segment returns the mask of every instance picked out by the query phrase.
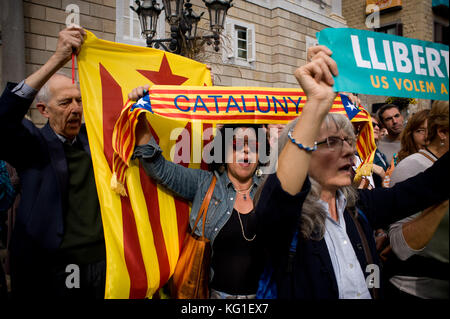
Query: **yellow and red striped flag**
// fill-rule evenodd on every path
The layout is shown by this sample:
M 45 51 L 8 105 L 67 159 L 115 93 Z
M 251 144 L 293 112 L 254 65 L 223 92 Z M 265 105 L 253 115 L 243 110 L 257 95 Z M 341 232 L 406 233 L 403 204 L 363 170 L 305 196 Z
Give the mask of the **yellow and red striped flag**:
M 373 128 L 370 114 L 363 107 L 359 106 L 359 117 L 352 119 L 352 122 L 366 122 L 362 127 L 357 140 L 357 146 L 356 144 L 357 151 L 362 161 L 357 170 L 354 179 L 355 182 L 359 182 L 362 176 L 368 176 L 372 174 L 373 168 L 373 162 L 375 154 L 376 148 L 373 132 Z
M 189 204 L 153 182 L 146 174 L 137 160 L 131 160 L 135 144 L 134 131 L 139 113 L 145 112 L 153 135 L 163 151 L 165 158 L 171 160 L 174 156 L 175 145 L 181 140 L 181 134 L 173 134 L 175 128 L 186 129 L 189 133 L 192 148 L 198 148 L 201 152 L 191 152 L 189 161 L 183 160 L 179 164 L 193 168 L 207 168 L 201 157 L 203 146 L 211 142 L 213 135 L 203 141 L 203 133 L 218 123 L 286 123 L 299 115 L 306 100 L 304 92 L 299 89 L 248 87 L 208 87 L 211 83 L 210 74 L 205 65 L 183 57 L 158 50 L 115 43 L 98 39 L 88 31 L 87 37 L 78 58 L 78 63 L 83 104 L 103 222 L 107 255 L 107 272 L 105 298 L 151 298 L 156 291 L 165 284 L 172 274 L 176 264 L 187 227 L 189 212 Z M 139 102 L 127 101 L 127 94 L 134 88 L 148 83 L 152 85 L 148 96 Z M 371 126 L 365 125 L 369 130 L 358 149 L 364 161 L 372 151 Z M 347 113 L 339 95 L 333 105 L 332 112 Z M 353 116 L 352 121 L 370 122 L 370 117 L 363 111 Z
M 297 117 L 301 112 L 307 97 L 301 89 L 286 88 L 240 87 L 186 87 L 163 85 L 155 85 L 150 88 L 149 93 L 137 102 L 128 101 L 117 123 L 113 134 L 115 155 L 115 164 L 112 185 L 117 192 L 124 195 L 125 172 L 130 162 L 135 142 L 134 129 L 137 123 L 138 115 L 142 113 L 152 114 L 147 117 L 150 122 L 160 119 L 184 120 L 190 123 L 223 123 L 253 123 L 257 124 L 286 123 Z M 360 134 L 357 140 L 357 151 L 362 161 L 355 176 L 357 181 L 363 176 L 369 176 L 372 172 L 372 164 L 376 147 L 369 113 L 362 107 L 352 104 L 346 95 L 340 94 L 335 100 L 330 112 L 346 115 L 354 123 L 363 123 Z
M 142 298 L 151 297 L 170 277 L 176 264 L 180 248 L 188 222 L 189 204 L 178 198 L 174 198 L 163 189 L 151 181 L 137 163 L 126 171 L 127 181 L 126 188 L 128 197 L 120 196 L 111 189 L 110 184 L 114 163 L 114 153 L 112 141 L 114 126 L 120 115 L 127 98 L 127 94 L 134 88 L 146 84 L 203 85 L 211 85 L 210 73 L 204 64 L 159 50 L 116 43 L 97 39 L 92 33 L 88 32 L 78 59 L 78 65 L 85 120 L 87 128 L 103 222 L 107 257 L 107 266 L 105 298 Z M 170 128 L 164 123 L 155 123 L 155 136 L 169 136 Z M 170 152 L 169 146 L 162 145 L 165 154 Z

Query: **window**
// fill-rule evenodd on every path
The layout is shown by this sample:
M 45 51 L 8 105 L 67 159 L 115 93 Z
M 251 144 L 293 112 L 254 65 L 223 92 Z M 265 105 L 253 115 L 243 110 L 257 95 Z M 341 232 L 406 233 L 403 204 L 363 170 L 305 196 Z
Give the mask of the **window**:
M 242 59 L 247 60 L 247 31 L 245 28 L 241 27 L 236 27 L 237 39 L 237 57 Z
M 401 23 L 396 23 L 394 24 L 386 25 L 379 28 L 374 29 L 374 31 L 383 33 L 396 35 L 401 36 L 403 35 L 403 24 Z
M 449 27 L 448 25 L 444 25 L 440 23 L 435 21 L 434 24 L 434 42 L 441 43 L 447 45 L 449 45 Z
M 141 35 L 141 31 L 140 22 L 138 17 L 136 13 L 130 9 L 130 6 L 136 7 L 136 4 L 134 0 L 116 0 L 116 42 L 142 46 L 146 46 L 146 41 Z M 165 14 L 163 10 L 159 16 L 157 26 L 157 33 L 155 38 L 160 38 L 164 36 L 165 32 Z
M 225 63 L 239 65 L 241 66 L 254 67 L 255 57 L 256 57 L 255 46 L 255 29 L 254 25 L 232 19 L 227 17 L 226 22 L 224 35 L 224 39 L 222 43 L 223 49 L 223 62 Z

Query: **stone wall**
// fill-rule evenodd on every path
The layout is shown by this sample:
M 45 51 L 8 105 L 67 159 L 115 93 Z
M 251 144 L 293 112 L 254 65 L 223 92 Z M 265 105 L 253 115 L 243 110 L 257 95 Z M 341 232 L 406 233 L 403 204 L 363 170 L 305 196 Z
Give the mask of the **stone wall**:
M 115 7 L 115 0 L 91 0 L 87 1 L 75 0 L 24 0 L 24 7 L 25 50 L 26 68 L 27 75 L 32 73 L 48 60 L 56 48 L 58 33 L 66 27 L 66 19 L 69 14 L 64 11 L 69 4 L 76 4 L 80 9 L 80 24 L 85 28 L 95 33 L 97 37 L 107 40 L 114 41 L 115 33 L 115 22 L 116 18 Z M 33 106 L 30 110 L 29 114 L 34 122 L 38 125 L 43 125 L 46 121 L 40 114 L 38 110 Z M 71 77 L 71 61 L 61 71 Z
M 383 26 L 395 23 L 403 23 L 403 36 L 428 41 L 434 41 L 433 32 L 434 17 L 432 9 L 432 0 L 402 0 L 402 10 L 399 10 L 380 14 L 380 26 Z M 342 0 L 342 13 L 347 22 L 348 27 L 357 29 L 370 30 L 366 25 L 366 16 L 365 11 L 366 1 L 356 0 Z M 385 96 L 360 95 L 361 102 L 370 111 L 373 103 L 383 103 L 387 97 Z M 418 104 L 409 106 L 409 114 L 425 108 L 429 108 L 431 104 L 431 100 L 417 100 Z
M 237 1 L 229 11 L 229 17 L 242 21 L 255 24 L 256 59 L 254 68 L 238 67 L 231 65 L 221 65 L 212 61 L 213 69 L 217 74 L 216 85 L 283 87 L 299 87 L 293 74 L 296 68 L 306 63 L 306 35 L 315 38 L 316 33 L 327 26 L 280 8 L 269 9 L 246 1 Z

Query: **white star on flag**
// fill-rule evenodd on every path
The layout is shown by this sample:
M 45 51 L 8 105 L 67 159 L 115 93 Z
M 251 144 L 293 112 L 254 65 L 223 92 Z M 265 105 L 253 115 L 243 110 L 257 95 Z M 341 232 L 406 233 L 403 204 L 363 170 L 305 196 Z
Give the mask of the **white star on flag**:
M 347 105 L 347 107 L 349 107 L 352 111 L 357 109 L 355 105 L 349 102 Z
M 139 99 L 137 103 L 135 104 L 139 106 L 144 106 L 148 103 L 142 98 L 140 99 Z

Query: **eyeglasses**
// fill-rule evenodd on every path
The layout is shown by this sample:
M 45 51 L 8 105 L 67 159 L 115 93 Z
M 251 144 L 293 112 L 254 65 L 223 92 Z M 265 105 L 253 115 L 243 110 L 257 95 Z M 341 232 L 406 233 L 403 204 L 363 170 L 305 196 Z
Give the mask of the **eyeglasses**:
M 339 151 L 342 149 L 344 141 L 353 149 L 354 148 L 356 144 L 356 140 L 352 138 L 348 137 L 328 136 L 325 140 L 318 142 L 317 143 L 318 146 L 326 143 L 330 151 Z
M 374 122 L 372 122 L 372 124 L 373 128 L 378 127 L 380 129 L 381 128 L 379 124 Z
M 234 152 L 235 151 L 243 151 L 244 149 L 245 144 L 247 144 L 249 151 L 256 153 L 258 150 L 258 148 L 259 144 L 257 140 L 251 140 L 244 142 L 244 140 L 242 139 L 233 139 L 233 143 L 232 143 Z

